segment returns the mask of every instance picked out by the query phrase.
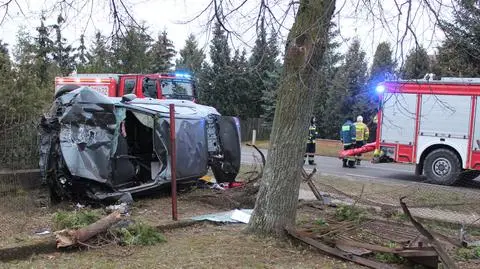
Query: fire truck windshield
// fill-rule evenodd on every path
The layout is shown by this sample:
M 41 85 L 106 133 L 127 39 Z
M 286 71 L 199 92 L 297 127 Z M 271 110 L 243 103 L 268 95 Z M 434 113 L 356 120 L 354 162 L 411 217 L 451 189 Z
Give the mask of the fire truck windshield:
M 191 82 L 187 80 L 167 79 L 161 79 L 161 85 L 162 95 L 166 97 L 167 98 L 182 99 L 186 99 L 190 100 L 194 97 L 194 93 L 193 86 Z

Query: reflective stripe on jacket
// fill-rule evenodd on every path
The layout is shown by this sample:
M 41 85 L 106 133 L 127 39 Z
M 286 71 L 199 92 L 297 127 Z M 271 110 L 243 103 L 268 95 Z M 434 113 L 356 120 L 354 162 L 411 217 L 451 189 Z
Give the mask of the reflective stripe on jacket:
M 367 125 L 365 123 L 361 122 L 357 122 L 353 125 L 355 125 L 356 133 L 356 141 L 365 141 L 369 139 L 369 129 Z
M 307 143 L 315 143 L 316 141 L 316 137 L 317 139 L 318 134 L 317 130 L 316 125 L 310 125 L 309 130 L 307 141 Z
M 348 121 L 343 124 L 340 132 L 340 136 L 341 140 L 344 145 L 348 145 L 352 143 L 352 142 L 356 140 L 356 130 L 355 125 L 350 121 Z

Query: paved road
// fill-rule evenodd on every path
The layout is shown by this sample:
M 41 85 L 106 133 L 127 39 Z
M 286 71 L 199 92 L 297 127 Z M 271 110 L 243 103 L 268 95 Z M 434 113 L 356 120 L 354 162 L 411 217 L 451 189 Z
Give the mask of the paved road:
M 414 176 L 414 165 L 398 164 L 394 164 L 390 163 L 386 164 L 373 164 L 368 161 L 363 161 L 361 165 L 353 169 L 351 168 L 343 168 L 341 160 L 331 157 L 316 156 L 315 161 L 317 164 L 317 170 L 323 174 L 361 178 L 370 179 L 385 180 L 403 182 L 421 181 L 425 178 Z M 260 159 L 259 154 L 252 147 L 242 146 L 242 163 L 255 163 L 255 155 Z M 314 167 L 306 164 L 305 169 L 312 168 Z M 267 157 L 268 153 L 267 150 L 262 150 Z

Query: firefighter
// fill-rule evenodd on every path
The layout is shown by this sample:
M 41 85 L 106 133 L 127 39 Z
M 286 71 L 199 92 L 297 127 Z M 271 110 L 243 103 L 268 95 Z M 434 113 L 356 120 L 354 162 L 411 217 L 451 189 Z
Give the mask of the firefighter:
M 316 124 L 316 120 L 315 116 L 312 116 L 310 120 L 310 124 L 309 128 L 307 141 L 306 148 L 306 152 L 304 156 L 304 164 L 308 155 L 308 161 L 309 165 L 317 165 L 314 161 L 314 156 L 316 149 L 316 139 L 318 134 Z
M 355 145 L 356 141 L 356 129 L 354 124 L 351 119 L 352 118 L 347 118 L 345 123 L 342 125 L 340 133 L 341 142 L 343 143 L 343 148 L 344 150 L 353 149 Z M 355 157 L 349 156 L 345 158 L 343 158 L 343 167 L 349 167 L 354 168 L 355 166 Z
M 363 147 L 361 146 L 365 145 L 369 138 L 369 129 L 367 125 L 363 122 L 363 118 L 361 115 L 357 117 L 357 120 L 355 124 L 356 134 L 356 140 L 355 147 L 358 148 Z M 360 160 L 361 154 L 357 154 L 356 159 L 356 165 L 360 165 Z

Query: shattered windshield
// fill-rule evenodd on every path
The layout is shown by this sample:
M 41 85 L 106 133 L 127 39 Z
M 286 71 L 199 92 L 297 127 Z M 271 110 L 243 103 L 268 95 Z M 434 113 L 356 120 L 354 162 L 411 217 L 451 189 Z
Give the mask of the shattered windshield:
M 166 98 L 183 99 L 191 99 L 194 97 L 193 86 L 191 82 L 190 81 L 182 80 L 166 79 L 162 79 L 161 81 L 161 85 L 162 93 Z

